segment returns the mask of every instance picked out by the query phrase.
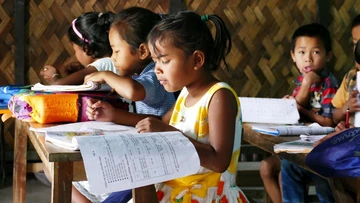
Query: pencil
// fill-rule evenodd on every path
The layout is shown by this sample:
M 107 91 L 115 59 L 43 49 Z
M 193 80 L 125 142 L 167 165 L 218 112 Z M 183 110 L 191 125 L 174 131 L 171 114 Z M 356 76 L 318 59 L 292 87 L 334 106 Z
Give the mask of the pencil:
M 345 128 L 349 128 L 349 112 L 350 114 L 349 110 L 349 106 L 346 111 L 346 117 L 345 124 Z
M 102 99 L 102 101 L 105 101 L 112 95 L 115 90 L 113 87 Z

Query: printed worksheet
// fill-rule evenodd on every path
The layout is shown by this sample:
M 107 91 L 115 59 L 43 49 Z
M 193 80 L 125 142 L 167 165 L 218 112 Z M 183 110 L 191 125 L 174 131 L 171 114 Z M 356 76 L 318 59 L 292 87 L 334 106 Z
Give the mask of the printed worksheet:
M 196 173 L 200 167 L 200 161 L 194 146 L 184 135 L 177 131 L 169 132 L 144 133 L 122 132 L 115 135 L 91 136 L 82 136 L 76 137 L 83 159 L 87 176 L 90 186 L 91 191 L 99 194 L 129 189 L 157 183 L 185 176 Z

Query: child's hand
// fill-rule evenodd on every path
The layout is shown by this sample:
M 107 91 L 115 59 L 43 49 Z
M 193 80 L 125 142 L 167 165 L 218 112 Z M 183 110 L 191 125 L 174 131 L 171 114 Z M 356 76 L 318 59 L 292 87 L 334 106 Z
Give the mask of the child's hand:
M 146 132 L 160 132 L 169 131 L 173 131 L 178 130 L 172 126 L 169 125 L 160 120 L 153 117 L 148 117 L 146 118 L 141 120 L 137 123 L 135 127 L 136 129 L 139 133 Z
M 306 73 L 305 72 L 304 77 L 302 83 L 302 84 L 306 84 L 311 86 L 311 85 L 319 83 L 321 80 L 320 74 L 319 76 L 316 72 L 311 71 Z
M 344 106 L 349 108 L 350 113 L 354 113 L 355 112 L 360 111 L 360 107 L 358 101 L 358 99 L 357 98 L 359 93 L 358 90 L 353 90 L 355 91 L 351 92 L 348 100 L 345 104 Z
M 89 81 L 97 82 L 101 83 L 105 83 L 105 79 L 104 81 L 105 75 L 105 71 L 97 71 L 99 72 L 95 72 L 85 76 L 84 80 L 84 84 L 88 82 Z
M 290 95 L 286 95 L 282 98 L 285 99 L 294 99 L 296 98 Z
M 89 120 L 106 121 L 113 121 L 113 113 L 115 112 L 114 107 L 110 104 L 100 100 L 91 99 L 87 100 L 87 102 L 88 105 L 86 110 L 86 114 Z
M 56 68 L 50 65 L 45 65 L 43 69 L 40 70 L 40 75 L 43 76 L 43 77 L 46 81 L 50 83 L 53 79 L 53 76 L 58 73 Z
M 297 108 L 299 112 L 302 112 L 303 108 L 304 110 L 305 108 L 301 106 L 301 105 L 296 102 Z M 288 95 L 286 95 L 282 98 L 285 99 L 295 99 L 295 97 Z

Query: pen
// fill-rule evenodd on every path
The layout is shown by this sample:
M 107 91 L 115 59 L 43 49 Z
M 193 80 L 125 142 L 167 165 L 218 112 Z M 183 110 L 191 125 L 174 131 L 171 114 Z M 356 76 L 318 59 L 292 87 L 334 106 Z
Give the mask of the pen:
M 346 117 L 345 124 L 345 128 L 349 128 L 349 112 L 350 114 L 349 110 L 349 106 L 346 111 Z
M 113 87 L 102 99 L 102 101 L 106 101 L 112 94 L 115 90 Z

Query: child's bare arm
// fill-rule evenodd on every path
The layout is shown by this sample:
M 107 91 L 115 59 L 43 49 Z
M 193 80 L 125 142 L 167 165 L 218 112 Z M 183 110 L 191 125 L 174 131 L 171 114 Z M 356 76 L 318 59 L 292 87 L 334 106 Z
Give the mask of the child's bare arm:
M 97 69 L 94 67 L 90 66 L 75 72 L 69 75 L 62 78 L 58 77 L 54 77 L 51 83 L 53 85 L 79 85 L 84 83 L 84 79 L 86 75 L 96 72 L 97 72 Z
M 302 115 L 303 115 L 309 120 L 312 122 L 315 122 L 321 125 L 322 126 L 334 126 L 334 123 L 332 118 L 323 116 L 315 113 L 313 111 L 309 110 L 305 109 L 307 108 L 300 107 L 299 109 L 299 113 Z
M 360 111 L 360 108 L 357 97 L 358 93 L 357 89 L 350 94 L 349 98 L 345 104 L 340 108 L 336 108 L 333 115 L 333 119 L 335 123 L 338 123 L 342 121 L 345 121 L 345 115 L 348 108 L 349 108 L 350 114 L 352 114 L 358 111 Z
M 145 89 L 142 84 L 133 79 L 129 76 L 120 76 L 110 71 L 98 71 L 100 72 L 93 73 L 85 77 L 85 82 L 89 81 L 93 81 L 97 82 L 106 83 L 113 88 L 114 88 L 117 93 L 123 97 L 130 100 L 135 101 L 140 101 L 144 99 L 146 94 Z
M 234 141 L 235 129 L 235 122 L 238 109 L 238 106 L 233 94 L 229 90 L 221 89 L 215 93 L 211 100 L 209 108 L 208 121 L 209 128 L 210 144 L 201 143 L 191 139 L 195 146 L 200 158 L 200 165 L 213 171 L 221 173 L 227 169 L 231 160 L 232 153 Z

